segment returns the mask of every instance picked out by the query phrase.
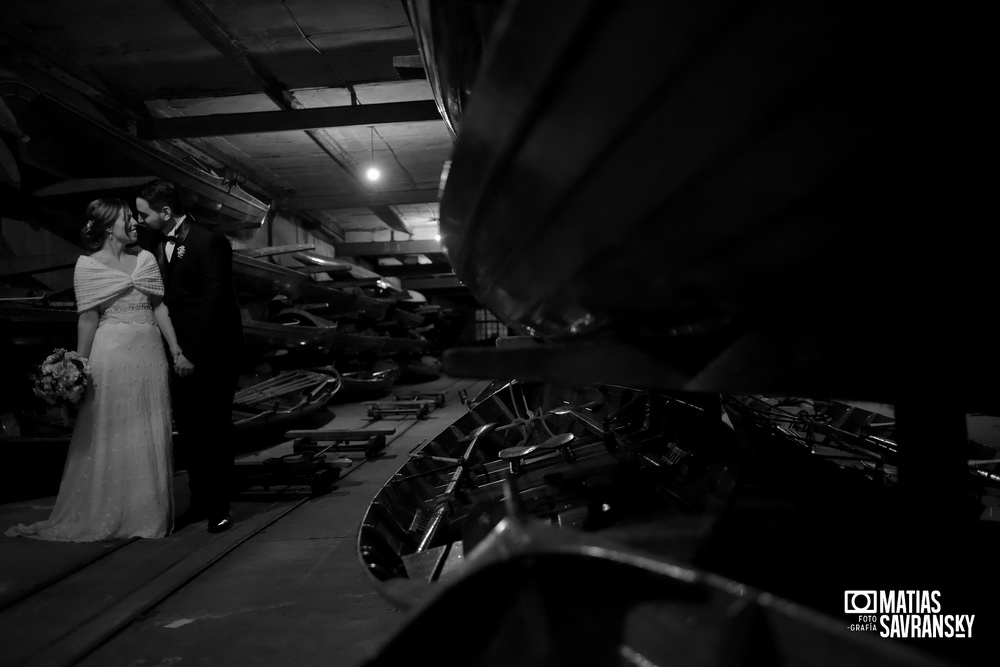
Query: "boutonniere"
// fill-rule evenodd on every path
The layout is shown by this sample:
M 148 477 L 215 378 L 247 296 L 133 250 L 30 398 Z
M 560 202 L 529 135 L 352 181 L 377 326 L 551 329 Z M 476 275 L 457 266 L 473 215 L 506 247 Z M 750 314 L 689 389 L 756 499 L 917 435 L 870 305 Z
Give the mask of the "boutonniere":
M 177 257 L 180 259 L 184 256 L 186 249 L 185 245 L 180 245 L 176 250 Z

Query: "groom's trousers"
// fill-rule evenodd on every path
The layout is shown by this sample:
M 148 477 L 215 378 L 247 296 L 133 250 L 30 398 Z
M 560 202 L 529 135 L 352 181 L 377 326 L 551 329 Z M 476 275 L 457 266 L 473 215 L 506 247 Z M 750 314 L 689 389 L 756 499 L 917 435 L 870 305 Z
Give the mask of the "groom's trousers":
M 179 436 L 178 453 L 187 464 L 191 496 L 190 507 L 205 514 L 211 519 L 220 519 L 228 515 L 230 497 L 232 492 L 235 446 L 235 436 L 232 418 L 232 404 L 237 382 L 237 371 L 232 367 L 199 365 L 193 374 L 185 378 L 173 376 L 173 397 L 174 415 Z

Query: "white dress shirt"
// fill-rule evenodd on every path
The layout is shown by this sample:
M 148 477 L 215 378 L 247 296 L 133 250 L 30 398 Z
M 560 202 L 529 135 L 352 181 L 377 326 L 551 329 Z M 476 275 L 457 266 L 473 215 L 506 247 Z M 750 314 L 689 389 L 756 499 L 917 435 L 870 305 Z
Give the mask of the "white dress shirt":
M 168 262 L 170 262 L 175 248 L 175 242 L 171 240 L 167 240 L 165 243 L 165 255 Z M 166 234 L 169 236 L 176 236 L 177 233 L 186 216 L 182 216 L 175 225 L 171 231 Z

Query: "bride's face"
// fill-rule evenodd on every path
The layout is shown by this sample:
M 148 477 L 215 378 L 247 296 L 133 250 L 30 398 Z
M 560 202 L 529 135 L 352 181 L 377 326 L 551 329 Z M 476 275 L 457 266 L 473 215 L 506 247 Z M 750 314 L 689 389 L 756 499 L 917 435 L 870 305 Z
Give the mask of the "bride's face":
M 126 208 L 120 212 L 116 220 L 112 229 L 112 236 L 122 244 L 127 245 L 135 242 L 137 238 L 135 224 L 130 211 Z

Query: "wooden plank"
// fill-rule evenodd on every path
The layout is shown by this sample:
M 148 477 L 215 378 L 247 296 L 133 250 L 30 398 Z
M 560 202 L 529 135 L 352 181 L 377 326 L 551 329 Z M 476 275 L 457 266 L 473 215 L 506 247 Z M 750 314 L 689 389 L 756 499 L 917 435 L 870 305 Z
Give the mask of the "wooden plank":
M 374 214 L 391 229 L 407 234 L 412 234 L 412 230 L 408 224 L 397 215 L 395 211 L 389 206 L 381 204 L 375 204 L 368 207 L 370 211 Z
M 376 192 L 315 196 L 289 197 L 286 201 L 302 210 L 321 210 L 347 208 L 367 208 L 374 205 L 399 205 L 403 204 L 436 202 L 439 198 L 439 192 L 437 188 L 426 188 L 410 190 L 383 192 Z
M 432 99 L 411 101 L 360 105 L 297 109 L 288 111 L 275 111 L 221 114 L 144 120 L 138 126 L 138 135 L 144 139 L 177 139 L 197 137 L 209 137 L 316 129 L 361 125 L 442 120 L 435 103 Z

